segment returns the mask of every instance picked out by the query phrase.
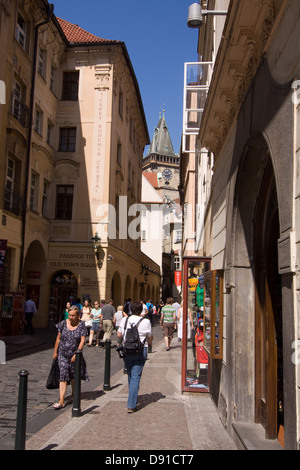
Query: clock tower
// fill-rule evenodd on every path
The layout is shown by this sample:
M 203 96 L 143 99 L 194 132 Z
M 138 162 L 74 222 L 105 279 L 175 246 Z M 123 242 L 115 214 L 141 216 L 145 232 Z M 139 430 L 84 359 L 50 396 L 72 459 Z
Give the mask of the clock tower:
M 162 211 L 162 217 L 161 226 L 156 229 L 162 232 L 162 285 L 161 296 L 164 303 L 169 296 L 179 299 L 181 288 L 176 286 L 174 272 L 181 270 L 182 217 L 181 211 L 179 190 L 180 180 L 180 158 L 174 151 L 164 114 L 160 118 L 157 126 L 154 131 L 154 135 L 147 155 L 143 158 L 142 169 L 144 178 L 148 181 L 155 190 L 159 198 L 159 206 Z M 152 242 L 145 234 L 145 238 L 142 242 L 141 246 L 143 251 L 143 244 Z M 147 201 L 151 208 L 152 206 L 152 201 Z M 147 220 L 144 225 L 148 227 Z
M 147 155 L 144 157 L 142 165 L 142 171 L 156 173 L 158 186 L 157 190 L 162 198 L 167 197 L 167 199 L 173 201 L 178 200 L 179 196 L 178 189 L 180 181 L 179 172 L 179 165 L 180 159 L 177 153 L 175 154 L 166 122 L 164 113 L 160 118 L 157 126 L 154 131 L 154 135 Z

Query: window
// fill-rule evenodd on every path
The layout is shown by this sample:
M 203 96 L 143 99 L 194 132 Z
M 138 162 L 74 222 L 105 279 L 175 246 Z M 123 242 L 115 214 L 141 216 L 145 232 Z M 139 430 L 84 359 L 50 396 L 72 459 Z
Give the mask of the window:
M 48 200 L 49 186 L 50 186 L 47 180 L 44 179 L 43 189 L 42 206 L 42 215 L 45 217 L 49 216 L 48 215 Z
M 56 79 L 57 75 L 57 71 L 53 64 L 52 66 L 51 64 L 50 74 L 50 78 L 49 87 L 52 92 L 56 95 L 57 93 L 57 81 Z
M 26 41 L 27 25 L 24 19 L 20 13 L 18 13 L 16 29 L 16 38 L 20 45 L 25 49 L 26 47 Z
M 123 119 L 124 100 L 124 95 L 122 90 L 120 90 L 119 95 L 119 114 L 122 119 Z
M 178 336 L 182 341 L 182 387 L 183 391 L 203 392 L 206 393 L 210 391 L 209 372 L 209 355 L 204 346 L 204 336 L 209 335 L 209 331 L 204 330 L 204 304 L 206 300 L 204 293 L 204 277 L 206 273 L 210 268 L 210 260 L 203 258 L 186 258 L 183 262 L 183 275 L 182 279 L 183 299 L 183 308 L 178 323 Z
M 37 69 L 38 67 L 38 72 L 44 79 L 46 75 L 46 51 L 41 47 L 39 48 L 38 57 L 38 64 Z
M 207 352 L 209 353 L 211 358 L 218 359 L 222 359 L 223 351 L 223 271 L 216 270 L 205 273 L 204 280 L 204 346 Z
M 62 100 L 78 101 L 78 93 L 79 77 L 79 73 L 80 72 L 77 71 L 73 72 L 64 72 L 63 77 L 63 79 Z
M 35 131 L 41 135 L 43 134 L 43 111 L 37 106 L 36 105 L 35 116 L 34 127 Z
M 181 271 L 181 260 L 180 256 L 174 256 L 174 271 Z
M 60 130 L 59 151 L 64 152 L 75 152 L 76 148 L 76 128 L 60 128 Z
M 175 233 L 175 238 L 174 243 L 177 244 L 177 243 L 181 243 L 182 239 L 182 230 L 176 230 Z
M 5 204 L 5 208 L 9 210 L 11 210 L 13 206 L 13 196 L 14 190 L 15 170 L 15 161 L 9 158 L 8 161 L 7 173 L 6 180 Z
M 58 185 L 56 195 L 56 219 L 65 220 L 71 220 L 72 218 L 73 197 L 74 189 L 73 185 Z
M 16 215 L 20 215 L 21 202 L 20 191 L 20 181 L 21 167 L 20 163 L 16 160 L 12 158 L 8 158 L 6 176 L 5 194 L 4 203 L 4 209 L 10 211 Z
M 52 146 L 53 147 L 54 128 L 54 125 L 48 118 L 47 127 L 47 141 L 48 145 Z
M 19 80 L 15 79 L 14 84 L 12 95 L 11 108 L 11 113 L 18 121 L 23 127 L 27 127 L 28 125 L 29 110 L 25 103 L 26 89 Z
M 32 171 L 31 175 L 30 188 L 30 210 L 37 211 L 38 209 L 38 188 L 39 178 L 38 174 Z
M 121 143 L 118 143 L 117 146 L 117 161 L 119 164 L 120 166 L 122 163 L 122 147 Z

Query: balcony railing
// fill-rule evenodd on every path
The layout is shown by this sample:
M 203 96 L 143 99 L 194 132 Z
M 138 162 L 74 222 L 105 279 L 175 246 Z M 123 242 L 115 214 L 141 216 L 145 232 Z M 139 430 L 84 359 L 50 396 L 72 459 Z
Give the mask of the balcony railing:
M 5 188 L 4 195 L 4 209 L 18 216 L 22 214 L 21 213 L 24 208 L 24 203 L 23 199 L 18 191 L 13 191 L 6 189 Z
M 17 94 L 13 90 L 11 100 L 11 113 L 25 129 L 29 126 L 29 108 L 22 101 Z
M 183 115 L 183 133 L 182 152 L 195 152 L 195 139 L 199 132 L 200 126 L 208 92 L 212 74 L 212 62 L 191 62 L 185 63 L 184 72 L 184 92 Z

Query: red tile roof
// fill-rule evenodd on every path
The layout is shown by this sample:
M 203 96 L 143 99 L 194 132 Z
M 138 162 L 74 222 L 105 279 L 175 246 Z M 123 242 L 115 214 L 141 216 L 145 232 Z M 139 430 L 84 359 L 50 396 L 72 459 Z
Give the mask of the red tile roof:
M 79 44 L 102 43 L 117 43 L 120 41 L 113 40 L 109 40 L 101 38 L 92 34 L 81 28 L 77 25 L 75 25 L 63 19 L 57 17 L 58 22 L 65 36 L 68 41 L 73 44 Z
M 158 180 L 157 177 L 157 173 L 147 172 L 143 172 L 143 174 L 145 177 L 154 188 L 159 188 Z

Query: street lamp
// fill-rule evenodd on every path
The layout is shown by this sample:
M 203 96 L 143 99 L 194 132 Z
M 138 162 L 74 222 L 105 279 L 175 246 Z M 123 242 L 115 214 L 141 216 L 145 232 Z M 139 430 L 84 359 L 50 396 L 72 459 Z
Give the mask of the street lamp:
M 99 248 L 101 245 L 101 239 L 98 234 L 98 232 L 95 232 L 95 235 L 91 238 L 93 247 L 94 253 L 97 259 L 97 263 L 99 270 L 102 266 L 102 262 L 100 258 Z
M 144 284 L 147 284 L 149 274 L 148 269 L 151 271 L 152 270 L 145 265 L 143 263 L 141 266 L 142 270 L 140 274 L 140 275 L 143 274 L 144 276 Z M 144 269 L 145 267 L 145 271 L 144 273 Z
M 188 17 L 187 24 L 189 28 L 200 28 L 203 24 L 203 20 L 202 16 L 213 15 L 227 15 L 227 11 L 207 10 L 202 10 L 202 8 L 200 4 L 199 3 L 195 3 L 191 5 L 190 4 Z

